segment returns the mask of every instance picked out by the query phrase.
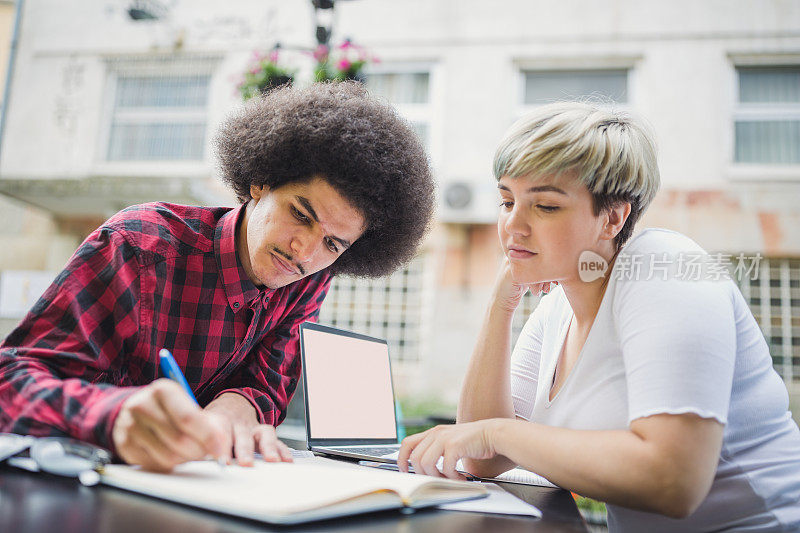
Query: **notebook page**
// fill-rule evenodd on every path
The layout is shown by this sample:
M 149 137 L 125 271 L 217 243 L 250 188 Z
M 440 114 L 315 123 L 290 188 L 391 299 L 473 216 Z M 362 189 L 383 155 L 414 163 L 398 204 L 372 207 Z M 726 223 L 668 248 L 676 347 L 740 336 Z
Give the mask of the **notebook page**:
M 180 465 L 170 474 L 154 473 L 123 465 L 107 465 L 103 475 L 104 483 L 165 499 L 236 515 L 268 520 L 327 506 L 356 498 L 360 495 L 392 489 L 406 496 L 422 485 L 433 483 L 444 486 L 461 483 L 427 477 L 380 471 L 358 467 L 342 468 L 310 463 L 299 464 L 258 462 L 252 467 L 241 467 L 236 465 L 222 466 L 210 461 L 198 461 Z M 394 495 L 398 508 L 401 499 Z
M 558 488 L 559 487 L 545 478 L 539 475 L 521 468 L 517 467 L 499 475 L 495 479 L 499 481 L 548 487 Z

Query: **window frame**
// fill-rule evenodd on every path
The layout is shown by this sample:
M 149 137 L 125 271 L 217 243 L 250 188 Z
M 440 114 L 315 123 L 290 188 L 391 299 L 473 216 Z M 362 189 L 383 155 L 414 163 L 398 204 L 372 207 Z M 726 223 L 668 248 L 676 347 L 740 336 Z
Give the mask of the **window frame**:
M 800 288 L 791 285 L 797 283 L 800 270 L 800 261 L 796 257 L 763 255 L 758 253 L 757 276 L 753 279 L 746 277 L 738 278 L 732 274 L 732 279 L 736 283 L 761 330 L 769 347 L 773 366 L 788 387 L 800 385 L 800 348 L 792 342 L 800 335 L 800 329 L 794 323 L 798 306 L 796 297 L 800 292 Z M 756 254 L 750 254 L 751 261 Z M 738 255 L 733 252 L 732 257 Z
M 545 104 L 525 104 L 526 72 L 539 71 L 554 72 L 618 70 L 627 70 L 627 101 L 623 103 L 597 104 L 602 108 L 626 111 L 635 107 L 637 99 L 638 75 L 637 63 L 641 60 L 640 56 L 623 57 L 569 58 L 551 58 L 544 60 L 533 61 L 522 59 L 515 61 L 516 76 L 515 99 L 516 105 L 514 120 L 515 120 Z
M 441 67 L 436 61 L 384 60 L 380 63 L 370 65 L 365 71 L 365 76 L 387 74 L 403 74 L 428 73 L 428 103 L 399 103 L 389 102 L 398 112 L 403 117 L 413 123 L 426 123 L 428 127 L 428 142 L 425 147 L 435 169 L 441 167 L 443 148 L 441 130 L 443 121 L 442 112 L 442 104 Z
M 800 120 L 800 104 L 740 103 L 739 68 L 764 67 L 800 66 L 800 54 L 729 54 L 728 85 L 730 89 L 729 114 L 730 119 L 725 130 L 725 144 L 726 150 L 725 159 L 727 167 L 726 176 L 730 181 L 800 181 L 800 164 L 749 163 L 736 161 L 736 135 L 735 130 L 737 121 L 751 121 L 776 118 L 780 120 Z M 786 117 L 787 110 L 793 118 Z
M 208 172 L 209 147 L 213 132 L 209 129 L 216 68 L 222 58 L 215 56 L 200 56 L 177 58 L 164 56 L 159 58 L 132 56 L 105 58 L 106 76 L 103 106 L 93 169 L 95 175 L 127 176 L 131 175 L 159 177 L 166 175 L 178 175 L 188 177 L 206 176 Z M 154 119 L 174 119 L 176 123 L 182 123 L 179 119 L 188 117 L 202 120 L 205 126 L 202 155 L 199 159 L 127 160 L 111 160 L 108 156 L 112 125 L 120 113 L 116 108 L 116 102 L 119 79 L 123 77 L 166 77 L 207 76 L 208 82 L 206 104 L 201 108 L 191 108 L 183 110 L 179 108 L 139 108 L 120 112 L 134 123 L 145 123 Z
M 433 306 L 430 299 L 435 283 L 435 270 L 432 263 L 434 255 L 423 248 L 405 267 L 385 277 L 368 279 L 345 276 L 337 276 L 332 283 L 320 310 L 319 319 L 321 323 L 388 340 L 393 371 L 401 374 L 416 371 L 424 365 L 430 337 L 430 312 Z

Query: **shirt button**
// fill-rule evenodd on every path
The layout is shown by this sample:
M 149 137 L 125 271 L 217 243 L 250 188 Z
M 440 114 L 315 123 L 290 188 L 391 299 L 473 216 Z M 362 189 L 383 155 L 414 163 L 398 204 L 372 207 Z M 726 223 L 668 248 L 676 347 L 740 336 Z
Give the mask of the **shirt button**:
M 240 303 L 238 302 L 234 302 L 233 306 L 236 310 L 237 309 L 240 307 Z

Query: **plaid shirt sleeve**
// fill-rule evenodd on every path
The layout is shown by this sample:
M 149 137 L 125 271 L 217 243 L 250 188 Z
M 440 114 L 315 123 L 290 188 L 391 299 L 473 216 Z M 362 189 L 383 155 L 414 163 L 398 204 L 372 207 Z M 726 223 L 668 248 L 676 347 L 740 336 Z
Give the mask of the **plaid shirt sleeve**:
M 330 286 L 331 276 L 326 270 L 306 279 L 304 287 L 298 290 L 299 295 L 291 310 L 277 327 L 273 328 L 262 340 L 250 355 L 247 366 L 226 384 L 229 388 L 217 393 L 235 392 L 245 397 L 255 408 L 260 423 L 278 426 L 285 417 L 288 404 L 295 392 L 301 371 L 299 336 L 299 325 L 305 321 L 317 321 L 320 308 Z
M 20 324 L 0 346 L 0 430 L 39 436 L 52 435 L 72 436 L 113 450 L 111 435 L 113 422 L 122 404 L 138 388 L 116 386 L 101 382 L 124 383 L 124 361 L 137 351 L 139 300 L 138 264 L 135 250 L 120 233 L 101 227 L 87 238 L 55 280 Z

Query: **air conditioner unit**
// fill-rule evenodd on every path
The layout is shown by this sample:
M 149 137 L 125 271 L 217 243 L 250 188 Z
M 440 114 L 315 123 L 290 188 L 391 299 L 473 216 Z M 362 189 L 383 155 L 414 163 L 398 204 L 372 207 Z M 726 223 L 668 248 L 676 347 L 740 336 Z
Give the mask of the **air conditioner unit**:
M 495 223 L 496 219 L 496 212 L 490 200 L 496 192 L 485 187 L 477 187 L 473 181 L 461 180 L 450 180 L 442 184 L 442 190 L 439 214 L 439 220 L 443 222 L 473 224 Z
M 472 184 L 464 182 L 451 182 L 445 187 L 443 200 L 445 204 L 449 209 L 458 210 L 463 210 L 467 209 L 472 205 L 473 197 Z
M 474 203 L 474 187 L 471 182 L 460 180 L 455 180 L 442 183 L 440 191 L 441 191 L 440 206 L 438 216 L 441 222 L 454 223 L 469 223 L 471 218 L 472 207 Z

